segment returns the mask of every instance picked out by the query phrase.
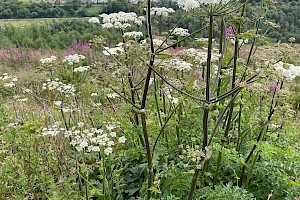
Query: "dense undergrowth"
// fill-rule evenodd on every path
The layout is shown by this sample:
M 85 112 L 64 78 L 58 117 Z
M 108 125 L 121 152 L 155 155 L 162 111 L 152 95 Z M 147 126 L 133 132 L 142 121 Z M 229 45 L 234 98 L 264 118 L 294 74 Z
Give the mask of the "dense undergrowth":
M 259 28 L 262 18 L 253 18 L 244 26 L 241 20 L 235 20 L 233 15 L 242 16 L 246 4 L 228 1 L 224 8 L 221 3 L 213 6 L 202 5 L 189 13 L 208 21 L 201 30 L 207 30 L 208 38 L 192 39 L 194 33 L 179 27 L 169 32 L 152 24 L 150 0 L 145 8 L 148 13 L 144 19 L 134 14 L 123 13 L 100 16 L 103 27 L 118 27 L 114 32 L 119 35 L 121 44 L 99 35 L 88 43 L 77 43 L 70 49 L 63 51 L 45 50 L 36 55 L 33 50 L 22 53 L 22 49 L 14 48 L 1 51 L 6 60 L 2 63 L 0 81 L 1 104 L 0 109 L 0 199 L 163 199 L 167 200 L 194 199 L 217 200 L 279 199 L 295 200 L 300 198 L 299 109 L 299 75 L 298 45 L 291 44 L 279 45 L 260 46 L 264 39 Z M 94 18 L 90 20 L 92 29 L 98 30 L 100 21 Z M 147 27 L 143 32 L 136 32 L 136 26 Z M 154 25 L 154 31 L 167 33 L 155 36 L 151 30 Z M 220 40 L 213 41 L 213 35 L 220 35 Z M 260 7 L 263 15 L 267 4 Z M 271 47 L 275 53 L 266 52 Z M 194 41 L 193 47 L 186 40 Z M 167 14 L 173 15 L 170 9 Z M 219 6 L 223 7 L 215 13 Z

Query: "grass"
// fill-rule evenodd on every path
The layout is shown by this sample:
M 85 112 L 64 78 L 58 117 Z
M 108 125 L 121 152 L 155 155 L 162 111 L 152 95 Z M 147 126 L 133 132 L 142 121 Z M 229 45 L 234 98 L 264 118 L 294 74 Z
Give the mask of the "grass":
M 87 13 L 89 16 L 94 16 L 92 15 L 97 16 L 98 15 L 102 12 L 102 8 L 104 7 L 98 5 L 94 5 L 94 6 L 87 8 L 86 7 Z
M 39 25 L 47 23 L 50 23 L 54 21 L 59 21 L 76 20 L 85 20 L 88 18 L 83 18 L 77 17 L 79 18 L 46 18 L 28 19 L 0 19 L 0 27 L 12 25 L 12 26 L 21 27 L 27 27 L 34 24 L 35 25 Z

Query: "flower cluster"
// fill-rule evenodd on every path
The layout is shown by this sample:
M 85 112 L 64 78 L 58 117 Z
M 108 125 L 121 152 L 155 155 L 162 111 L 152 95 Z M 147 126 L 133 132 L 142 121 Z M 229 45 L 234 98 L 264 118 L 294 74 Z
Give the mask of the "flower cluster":
M 89 152 L 100 152 L 101 148 L 104 148 L 104 151 L 107 156 L 113 152 L 113 147 L 117 142 L 121 143 L 125 143 L 127 139 L 123 136 L 122 136 L 117 139 L 117 134 L 114 130 L 118 128 L 118 125 L 115 123 L 109 123 L 111 124 L 106 123 L 106 125 L 100 129 L 94 128 L 89 128 L 83 129 L 84 123 L 78 123 L 77 127 L 74 127 L 72 131 L 66 131 L 65 133 L 65 137 L 69 137 L 72 139 L 71 140 L 70 144 L 75 147 L 78 151 L 86 150 Z
M 177 53 L 182 57 L 188 57 L 192 59 L 194 63 L 201 64 L 203 64 L 207 62 L 207 52 L 205 51 L 201 51 L 194 48 L 191 48 L 187 49 L 183 49 Z M 214 62 L 218 61 L 221 55 L 217 53 L 212 53 L 212 59 L 211 57 L 212 62 Z
M 16 84 L 14 83 L 18 81 L 17 77 L 13 77 L 9 75 L 7 74 L 9 73 L 3 73 L 3 76 L 0 76 L 0 81 L 4 82 L 4 87 L 10 88 L 15 87 Z
M 297 77 L 299 77 L 300 75 L 300 66 L 296 66 L 292 64 L 284 63 L 282 61 L 275 63 L 273 66 L 277 72 L 289 81 L 291 81 Z
M 104 50 L 102 51 L 104 55 L 108 56 L 111 55 L 115 55 L 122 54 L 124 51 L 125 50 L 121 47 L 113 47 L 115 48 L 104 47 Z
M 75 88 L 73 84 L 65 84 L 59 81 L 60 80 L 56 78 L 55 80 L 47 79 L 47 82 L 45 83 L 43 83 L 42 88 L 44 90 L 54 91 L 55 90 L 62 94 L 64 94 L 66 96 L 70 96 L 68 95 L 74 96 L 75 94 Z
M 60 134 L 63 134 L 65 138 L 70 138 L 71 140 L 70 144 L 75 147 L 77 151 L 87 150 L 89 152 L 100 152 L 103 147 L 106 155 L 113 153 L 113 146 L 117 143 L 125 143 L 127 140 L 125 136 L 117 137 L 117 133 L 114 131 L 120 126 L 116 123 L 110 123 L 104 122 L 104 126 L 101 128 L 84 128 L 85 124 L 82 122 L 77 123 L 77 126 L 74 126 L 70 131 L 60 127 L 61 123 L 57 122 L 52 125 L 48 127 L 43 128 L 41 135 L 44 137 L 54 137 Z
M 276 92 L 280 90 L 280 84 L 277 84 L 277 82 L 271 82 L 269 86 L 269 92 L 271 92 L 276 91 Z
M 137 39 L 143 36 L 143 33 L 142 32 L 138 32 L 132 31 L 134 32 L 125 32 L 124 35 L 125 38 L 132 38 Z
M 116 93 L 110 93 L 112 94 L 107 94 L 107 97 L 110 98 L 114 99 L 115 98 L 119 97 L 120 96 Z
M 189 10 L 193 9 L 198 8 L 202 5 L 217 4 L 226 4 L 231 0 L 177 0 L 177 3 L 179 7 L 185 10 Z
M 57 57 L 55 56 L 50 56 L 52 57 L 41 59 L 40 60 L 41 64 L 50 64 L 54 63 L 57 59 Z
M 96 97 L 101 95 L 98 93 L 91 93 L 90 96 L 92 97 Z
M 62 102 L 60 101 L 55 101 L 54 100 L 53 105 L 60 108 L 62 104 Z
M 23 93 L 30 94 L 34 92 L 31 90 L 32 89 L 27 88 L 26 87 L 23 91 Z
M 198 75 L 197 79 L 195 80 L 193 84 L 194 88 L 199 88 L 201 85 L 202 84 L 204 83 L 203 79 L 201 75 Z
M 100 20 L 96 17 L 93 17 L 89 19 L 88 22 L 91 23 L 96 24 L 100 24 Z
M 175 28 L 172 33 L 172 35 L 179 36 L 189 36 L 190 34 L 189 35 L 189 30 L 188 29 L 184 29 L 179 27 L 180 28 Z M 170 31 L 172 31 L 171 29 Z
M 74 68 L 74 72 L 84 72 L 89 70 L 92 68 L 89 66 L 79 66 L 81 67 Z
M 145 19 L 146 18 L 142 16 L 138 17 L 136 13 L 132 12 L 128 13 L 122 12 L 118 12 L 120 13 L 102 14 L 99 16 L 103 18 L 103 23 L 102 27 L 105 28 L 114 28 L 125 29 L 131 27 L 131 26 L 130 22 L 140 26 L 143 22 Z
M 22 99 L 17 99 L 17 102 L 27 102 L 28 100 L 28 98 L 20 98 Z
M 192 64 L 187 62 L 181 59 L 176 58 L 172 59 L 166 60 L 166 62 L 162 64 L 162 68 L 163 67 L 167 69 L 174 69 L 178 71 L 181 71 L 186 72 L 191 70 L 193 65 Z
M 68 64 L 69 65 L 77 64 L 80 63 L 80 60 L 84 60 L 85 58 L 85 56 L 76 54 L 72 55 L 69 55 L 64 58 L 63 62 Z
M 53 101 L 53 105 L 57 108 L 63 111 L 63 113 L 72 113 L 78 111 L 76 112 L 80 112 L 80 109 L 74 109 L 71 107 L 63 107 L 63 102 L 61 101 Z
M 151 16 L 152 15 L 163 16 L 168 16 L 170 14 L 175 12 L 175 10 L 171 8 L 161 7 L 152 7 L 150 11 Z
M 50 137 L 48 136 L 54 137 L 58 135 L 59 133 L 63 133 L 65 130 L 65 128 L 60 128 L 60 124 L 62 123 L 59 122 L 57 122 L 55 123 L 49 127 L 46 127 L 42 129 L 42 131 L 41 135 L 44 137 Z
M 202 167 L 203 161 L 201 164 L 201 161 L 210 159 L 212 155 L 212 151 L 207 147 L 206 146 L 204 151 L 197 145 L 190 147 L 192 146 L 186 145 L 184 148 L 184 145 L 180 145 L 179 147 L 182 151 L 182 155 L 179 155 L 179 158 L 187 162 L 189 162 L 184 166 L 187 167 L 189 166 L 189 163 L 195 165 L 199 169 L 203 168 Z
M 178 104 L 179 100 L 178 98 L 174 97 L 171 95 L 171 91 L 174 90 L 172 88 L 168 86 L 169 87 L 164 88 L 164 92 L 172 104 Z
M 143 0 L 129 0 L 129 2 L 133 4 L 137 4 L 141 2 L 143 2 Z
M 168 46 L 163 40 L 157 39 L 153 39 L 153 43 L 155 47 L 159 47 L 162 45 L 160 44 L 164 44 L 162 46 L 162 48 L 164 48 Z M 141 41 L 141 45 L 143 45 L 150 44 L 150 40 L 148 39 L 143 40 Z

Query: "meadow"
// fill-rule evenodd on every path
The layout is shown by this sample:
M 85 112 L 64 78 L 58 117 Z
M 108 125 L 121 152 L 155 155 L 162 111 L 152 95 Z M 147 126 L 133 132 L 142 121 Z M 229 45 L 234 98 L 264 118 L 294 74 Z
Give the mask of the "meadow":
M 81 21 L 85 21 L 89 19 L 84 17 L 80 18 L 79 17 L 77 18 L 45 18 L 27 19 L 0 19 L 0 27 L 11 26 L 22 28 L 31 27 L 29 26 L 36 25 L 42 25 L 54 22 L 61 22 L 68 21 L 72 20 L 72 21 L 76 20 Z
M 259 12 L 261 17 L 244 18 L 244 11 L 250 4 L 233 1 L 213 1 L 207 4 L 188 4 L 193 1 L 178 1 L 178 9 L 187 15 L 193 15 L 202 19 L 205 23 L 192 25 L 198 29 L 192 32 L 186 27 L 175 26 L 170 31 L 158 23 L 162 18 L 173 15 L 175 11 L 171 8 L 153 7 L 149 0 L 139 6 L 146 10 L 145 16 L 124 12 L 106 14 L 72 23 L 60 21 L 44 29 L 45 19 L 35 21 L 27 20 L 3 22 L 3 34 L 6 38 L 7 45 L 1 44 L 0 57 L 0 199 L 39 199 L 132 200 L 136 199 L 189 200 L 300 200 L 300 186 L 300 47 L 292 37 L 288 43 L 270 43 L 263 30 L 274 25 L 263 21 L 268 5 L 262 3 Z M 77 35 L 71 43 L 63 43 L 64 37 L 51 38 L 51 32 L 61 27 L 64 35 Z M 24 32 L 21 38 L 16 32 L 21 28 Z M 34 26 L 36 37 L 31 37 L 31 30 Z M 37 39 L 45 41 L 37 45 L 33 45 Z M 54 48 L 49 44 L 55 42 L 60 43 Z M 206 37 L 198 37 L 201 31 Z M 18 41 L 31 41 L 24 44 Z

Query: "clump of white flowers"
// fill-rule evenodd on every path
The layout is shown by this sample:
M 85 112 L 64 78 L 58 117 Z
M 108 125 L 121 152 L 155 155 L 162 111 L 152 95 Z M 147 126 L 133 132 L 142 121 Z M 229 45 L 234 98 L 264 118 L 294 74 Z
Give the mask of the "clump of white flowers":
M 18 101 L 16 102 L 27 102 L 28 100 L 28 98 L 21 98 L 16 100 Z
M 117 47 L 110 48 L 108 47 L 104 47 L 104 50 L 102 51 L 104 55 L 108 56 L 111 55 L 118 55 L 123 53 L 124 51 L 124 50 L 121 46 L 117 46 Z
M 4 86 L 4 87 L 11 88 L 15 87 L 17 85 L 14 83 L 18 81 L 18 79 L 19 78 L 8 75 L 8 73 L 3 73 L 2 77 L 1 75 L 0 78 L 0 82 L 3 82 Z
M 101 95 L 98 93 L 91 93 L 90 96 L 92 97 L 96 97 Z
M 143 36 L 143 33 L 142 32 L 138 32 L 135 31 L 131 32 L 126 32 L 122 35 L 126 38 L 131 38 L 138 39 Z
M 42 90 L 57 91 L 60 93 L 65 95 L 66 97 L 70 95 L 70 96 L 74 96 L 75 94 L 75 88 L 73 84 L 65 84 L 60 81 L 56 78 L 55 80 L 47 79 L 47 82 L 42 84 Z
M 157 39 L 153 39 L 153 43 L 156 48 L 161 46 L 162 44 L 162 48 L 164 48 L 168 46 L 163 40 Z M 150 40 L 148 39 L 144 39 L 146 40 L 142 40 L 140 43 L 142 46 L 147 45 L 151 44 L 150 43 Z
M 168 87 L 164 88 L 164 90 L 163 90 L 165 94 L 169 100 L 172 104 L 178 104 L 179 100 L 179 99 L 171 95 L 171 91 L 173 90 L 170 86 L 166 86 Z
M 29 94 L 33 93 L 32 89 L 26 88 L 23 90 L 23 93 Z
M 70 144 L 75 147 L 77 151 L 85 150 L 88 152 L 100 152 L 102 148 L 107 156 L 113 152 L 113 147 L 118 143 L 122 144 L 126 142 L 126 136 L 117 137 L 116 131 L 119 127 L 118 123 L 111 122 L 111 123 L 104 122 L 104 126 L 100 128 L 85 128 L 85 124 L 82 122 L 80 122 L 70 130 L 66 130 L 65 128 L 60 128 L 61 122 L 57 122 L 52 125 L 48 127 L 43 128 L 41 135 L 44 137 L 54 137 L 59 134 L 63 134 L 65 138 L 71 139 Z
M 63 62 L 68 64 L 69 65 L 77 64 L 81 62 L 80 61 L 85 59 L 85 56 L 76 54 L 72 55 L 69 55 L 64 58 Z
M 189 36 L 190 34 L 189 35 L 189 30 L 188 29 L 184 29 L 179 27 L 180 28 L 175 28 L 172 33 L 172 35 L 179 36 Z M 170 32 L 172 31 L 171 29 Z
M 108 96 L 106 97 L 114 99 L 120 97 L 117 93 L 111 93 L 106 95 Z
M 62 123 L 59 122 L 55 122 L 54 124 L 48 127 L 43 128 L 42 131 L 41 135 L 44 137 L 54 137 L 58 135 L 59 133 L 63 133 L 65 130 L 65 128 L 60 128 L 60 124 Z
M 81 67 L 74 68 L 74 72 L 84 72 L 89 70 L 92 68 L 89 66 L 79 66 Z
M 54 100 L 53 105 L 60 108 L 62 104 L 62 101 L 55 101 Z
M 50 56 L 52 57 L 44 58 L 40 59 L 41 64 L 50 64 L 54 63 L 57 59 L 57 57 L 55 56 Z
M 177 0 L 177 3 L 179 7 L 185 10 L 189 10 L 193 9 L 198 8 L 202 5 L 219 4 L 226 4 L 231 0 Z
M 131 27 L 131 24 L 129 23 L 133 23 L 140 26 L 141 24 L 142 26 L 144 19 L 145 21 L 145 17 L 142 16 L 138 17 L 136 13 L 132 12 L 127 13 L 125 12 L 118 12 L 120 13 L 102 14 L 100 16 L 102 19 L 103 24 L 102 25 L 103 28 L 112 28 L 125 29 Z
M 150 13 L 151 15 L 164 16 L 168 16 L 170 14 L 175 12 L 175 10 L 171 8 L 161 7 L 151 7 Z
M 129 3 L 136 4 L 137 4 L 141 2 L 143 2 L 143 0 L 129 0 Z
M 89 19 L 88 22 L 91 23 L 96 24 L 100 24 L 100 20 L 96 17 L 93 17 Z
M 286 63 L 284 63 L 282 61 L 275 63 L 273 66 L 277 72 L 289 81 L 291 81 L 297 77 L 300 77 L 300 66 L 296 66 L 292 64 Z
M 192 59 L 194 63 L 201 64 L 203 64 L 207 62 L 207 52 L 205 51 L 198 50 L 194 48 L 191 48 L 187 49 L 182 49 L 182 50 L 178 52 L 179 56 L 186 58 L 187 57 Z M 212 53 L 212 57 L 211 58 L 212 62 L 215 62 L 219 60 L 221 55 L 218 53 Z
M 174 59 L 170 59 L 165 61 L 166 62 L 161 65 L 161 66 L 165 68 L 163 69 L 174 69 L 174 70 L 186 72 L 191 70 L 193 65 L 192 64 L 185 61 L 181 59 L 175 58 Z

